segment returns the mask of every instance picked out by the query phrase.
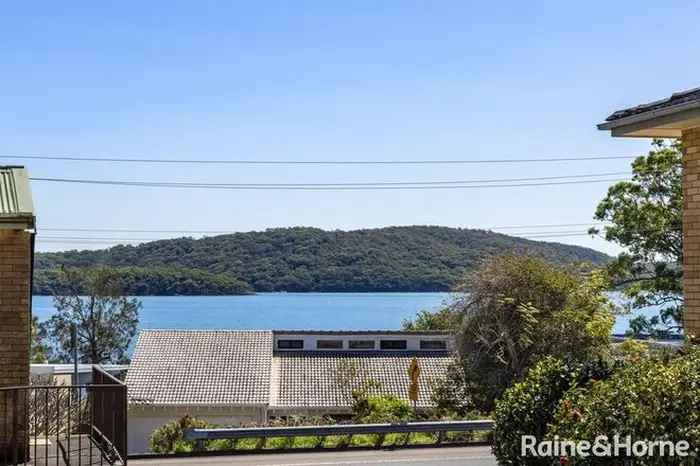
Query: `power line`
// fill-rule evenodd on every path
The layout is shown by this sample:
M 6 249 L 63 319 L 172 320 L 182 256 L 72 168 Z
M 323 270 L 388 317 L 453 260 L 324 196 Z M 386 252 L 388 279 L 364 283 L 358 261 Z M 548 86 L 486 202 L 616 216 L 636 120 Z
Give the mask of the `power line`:
M 548 235 L 552 234 L 556 235 L 579 234 L 588 234 L 583 230 L 553 230 L 551 231 L 544 231 L 522 232 L 516 232 L 507 234 L 510 236 L 523 236 Z
M 439 185 L 465 184 L 482 183 L 509 182 L 542 181 L 549 180 L 593 178 L 611 176 L 627 176 L 633 174 L 630 172 L 609 172 L 607 173 L 567 175 L 537 177 L 490 179 L 452 180 L 430 181 L 387 181 L 365 182 L 343 182 L 321 183 L 202 183 L 187 183 L 173 182 L 179 184 L 184 184 L 198 186 L 204 185 L 208 186 L 235 187 L 273 187 L 277 188 L 284 187 L 344 187 L 387 186 Z
M 580 223 L 558 224 L 549 224 L 531 225 L 509 226 L 482 228 L 480 229 L 500 230 L 513 229 L 534 228 L 565 227 L 586 226 L 605 225 L 601 222 L 589 222 L 587 223 Z
M 217 164 L 240 165 L 445 165 L 468 164 L 499 164 L 522 163 L 550 163 L 609 160 L 628 160 L 636 158 L 636 156 L 583 156 L 505 159 L 472 159 L 404 160 L 280 160 L 211 159 L 167 159 L 124 157 L 95 157 L 75 155 L 38 155 L 16 154 L 2 154 L 0 157 L 24 160 L 68 161 L 83 162 L 116 163 L 169 164 L 202 164 L 213 165 Z
M 585 236 L 598 236 L 596 235 L 592 235 L 588 233 L 584 232 L 569 232 L 567 233 L 552 233 L 532 234 L 525 236 L 515 235 L 523 238 L 530 239 L 548 238 L 561 237 Z
M 43 235 L 39 232 L 38 239 L 43 240 L 59 240 L 82 241 L 155 241 L 177 239 L 179 238 L 159 238 L 151 237 L 147 238 L 123 237 L 102 237 L 80 236 L 59 236 Z M 521 236 L 545 234 L 553 233 L 554 234 L 558 234 L 581 233 L 581 231 L 557 231 L 549 232 L 544 231 L 540 232 L 516 233 L 509 235 L 511 236 Z
M 93 240 L 106 241 L 141 241 L 145 242 L 165 240 L 175 239 L 173 238 L 128 238 L 106 237 L 86 237 L 64 236 L 44 236 L 39 234 L 37 239 L 46 240 L 62 240 L 89 241 Z
M 43 228 L 43 227 L 38 229 L 41 231 L 70 232 L 88 232 L 111 233 L 171 233 L 194 234 L 219 234 L 234 233 L 234 229 L 226 230 L 157 230 L 106 228 Z
M 236 232 L 233 228 L 229 229 L 207 229 L 193 230 L 171 229 L 136 229 L 114 228 L 92 228 L 80 227 L 72 228 L 40 227 L 38 231 L 65 232 L 80 232 L 111 233 L 165 233 L 188 234 L 231 234 Z M 548 224 L 526 225 L 490 226 L 486 227 L 478 226 L 466 227 L 467 229 L 480 230 L 505 230 L 520 229 L 543 228 L 557 228 L 583 226 L 599 226 L 604 224 L 601 222 L 589 222 L 586 223 Z
M 81 241 L 114 242 L 120 241 L 131 242 L 148 242 L 177 239 L 179 238 L 133 238 L 111 237 L 92 237 L 70 236 L 50 236 L 39 234 L 38 239 L 41 241 L 53 241 L 68 242 Z M 508 234 L 510 236 L 524 238 L 539 238 L 558 237 L 581 236 L 597 236 L 602 237 L 598 234 L 593 234 L 580 230 L 551 230 L 549 231 L 517 232 Z M 63 231 L 80 231 L 113 232 L 173 232 L 173 230 L 120 230 L 98 229 L 53 229 Z M 592 225 L 590 224 L 580 224 L 583 225 Z M 656 232 L 656 230 L 648 232 Z
M 231 184 L 172 182 L 135 181 L 109 180 L 79 179 L 32 177 L 31 181 L 38 181 L 62 183 L 142 187 L 165 188 L 211 189 L 232 190 L 284 190 L 307 191 L 348 191 L 371 190 L 419 190 L 452 189 L 498 188 L 521 187 L 531 187 L 582 184 L 601 183 L 610 183 L 624 181 L 623 179 L 592 179 L 554 182 L 515 183 L 501 184 L 469 184 L 465 181 L 453 182 L 462 184 L 442 184 L 438 185 L 422 183 L 421 185 L 383 185 L 379 184 L 355 186 L 336 184 L 330 184 L 322 186 L 306 185 L 253 185 Z M 563 177 L 552 177 L 548 179 L 568 179 L 576 176 L 565 176 Z M 601 175 L 581 175 L 589 177 Z M 485 183 L 485 180 L 479 181 L 473 181 Z M 495 183 L 505 183 L 499 181 Z
M 111 237 L 93 237 L 71 236 L 49 236 L 39 234 L 38 239 L 43 242 L 88 242 L 107 243 L 122 242 L 150 242 L 175 239 L 177 238 L 133 238 Z M 509 236 L 522 237 L 529 237 L 534 238 L 538 237 L 579 236 L 587 236 L 587 233 L 577 230 L 560 231 L 553 231 L 549 232 L 545 231 L 538 232 L 518 233 L 512 234 Z

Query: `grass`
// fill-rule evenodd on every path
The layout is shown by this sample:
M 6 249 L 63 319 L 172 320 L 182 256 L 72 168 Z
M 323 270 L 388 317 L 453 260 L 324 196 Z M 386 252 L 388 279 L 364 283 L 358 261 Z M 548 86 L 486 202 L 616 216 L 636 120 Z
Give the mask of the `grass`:
M 322 438 L 317 436 L 293 437 L 250 438 L 234 440 L 215 440 L 207 442 L 207 451 L 215 451 L 233 450 L 242 451 L 256 451 L 291 449 L 326 448 L 380 447 L 386 447 L 410 445 L 431 445 L 437 443 L 437 435 L 429 433 L 395 434 L 382 435 L 378 434 L 359 434 L 351 437 L 346 435 L 338 436 L 329 436 Z M 446 434 L 443 440 L 447 443 L 459 443 L 481 441 L 487 441 L 490 433 L 469 433 L 455 432 Z

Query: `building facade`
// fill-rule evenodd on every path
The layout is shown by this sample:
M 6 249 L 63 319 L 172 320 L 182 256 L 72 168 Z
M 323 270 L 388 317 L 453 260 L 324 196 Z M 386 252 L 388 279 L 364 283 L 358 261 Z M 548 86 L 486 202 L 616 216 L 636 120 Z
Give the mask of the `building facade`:
M 613 112 L 598 128 L 602 130 L 609 130 L 614 137 L 674 138 L 682 140 L 683 150 L 683 263 L 684 333 L 692 341 L 700 341 L 700 88 L 690 90 L 674 93 L 671 97 Z
M 222 426 L 259 425 L 274 417 L 326 415 L 346 416 L 351 413 L 352 391 L 370 379 L 375 382 L 374 394 L 391 394 L 408 401 L 409 377 L 408 368 L 415 357 L 421 369 L 418 410 L 431 407 L 431 380 L 442 377 L 453 360 L 454 340 L 449 334 L 428 332 L 423 333 L 388 331 L 298 331 L 186 330 L 144 330 L 140 334 L 126 380 L 129 391 L 128 427 L 130 453 L 142 453 L 149 450 L 148 439 L 157 427 L 186 415 L 194 416 Z
M 29 384 L 30 339 L 32 266 L 33 261 L 35 217 L 27 172 L 23 167 L 10 166 L 4 167 L 0 166 L 0 323 L 0 387 L 20 386 Z M 9 439 L 9 429 L 0 430 L 0 457 L 5 457 L 2 450 L 12 451 L 17 447 L 13 442 L 27 443 L 22 433 L 26 427 L 26 414 L 23 409 L 9 410 L 7 405 L 13 402 L 5 392 L 0 398 L 0 413 L 10 413 L 3 421 L 5 425 L 17 425 L 21 434 Z

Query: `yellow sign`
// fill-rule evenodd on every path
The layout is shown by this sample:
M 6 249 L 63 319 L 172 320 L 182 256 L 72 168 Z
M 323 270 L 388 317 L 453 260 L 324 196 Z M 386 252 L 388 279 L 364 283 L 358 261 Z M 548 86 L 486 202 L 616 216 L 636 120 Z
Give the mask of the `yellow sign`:
M 409 389 L 409 399 L 414 402 L 414 403 L 418 401 L 419 393 L 419 378 L 421 370 L 418 362 L 417 358 L 414 357 L 411 362 L 408 371 L 410 380 Z

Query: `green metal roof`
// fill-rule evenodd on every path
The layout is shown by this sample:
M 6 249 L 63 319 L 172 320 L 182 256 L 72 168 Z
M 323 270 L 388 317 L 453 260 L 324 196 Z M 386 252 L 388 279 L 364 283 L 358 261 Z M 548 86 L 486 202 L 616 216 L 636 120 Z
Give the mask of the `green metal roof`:
M 35 220 L 35 215 L 29 183 L 29 179 L 28 174 L 25 168 L 20 166 L 0 166 L 0 228 L 34 228 Z

